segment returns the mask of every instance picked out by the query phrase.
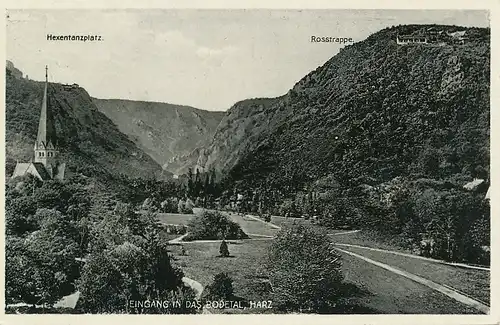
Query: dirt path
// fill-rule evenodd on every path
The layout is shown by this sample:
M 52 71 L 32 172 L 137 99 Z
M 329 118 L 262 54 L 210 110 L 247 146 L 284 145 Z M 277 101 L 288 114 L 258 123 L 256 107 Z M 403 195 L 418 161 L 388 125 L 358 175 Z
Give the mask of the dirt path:
M 352 230 L 348 231 L 340 232 L 336 233 L 328 234 L 330 236 L 345 235 L 359 232 L 361 230 Z
M 170 244 L 183 243 L 185 242 L 181 241 L 188 235 L 187 233 L 183 235 L 182 235 L 179 237 L 173 239 L 167 242 Z
M 182 280 L 182 282 L 186 285 L 190 287 L 195 291 L 197 300 L 201 299 L 202 294 L 204 289 L 203 285 L 200 283 L 199 282 L 187 277 L 183 277 Z
M 249 215 L 250 214 L 246 214 L 245 216 L 255 220 L 263 223 L 266 224 L 275 229 L 281 229 L 281 227 L 271 223 L 272 222 L 267 222 L 255 216 Z
M 391 266 L 368 258 L 358 254 L 335 247 L 335 249 L 345 254 L 352 256 L 396 274 L 412 280 L 413 281 L 439 292 L 459 302 L 475 309 L 485 314 L 489 314 L 490 308 L 486 305 L 472 298 L 461 293 L 450 287 L 442 285 L 421 277 L 413 274 Z

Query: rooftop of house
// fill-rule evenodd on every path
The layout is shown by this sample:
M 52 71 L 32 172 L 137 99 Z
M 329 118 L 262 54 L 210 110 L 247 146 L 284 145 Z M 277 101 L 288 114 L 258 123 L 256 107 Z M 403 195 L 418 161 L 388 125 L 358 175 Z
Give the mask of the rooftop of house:
M 473 190 L 475 189 L 486 180 L 482 179 L 477 179 L 477 178 L 470 182 L 469 182 L 462 187 L 468 190 Z

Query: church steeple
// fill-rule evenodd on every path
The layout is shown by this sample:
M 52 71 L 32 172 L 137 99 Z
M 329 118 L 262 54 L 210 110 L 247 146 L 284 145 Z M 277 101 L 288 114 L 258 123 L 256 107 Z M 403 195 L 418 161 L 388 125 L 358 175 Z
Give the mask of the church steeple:
M 52 113 L 47 92 L 48 90 L 48 66 L 45 67 L 46 72 L 45 77 L 46 77 L 40 117 L 37 138 L 35 146 L 35 150 L 39 149 L 56 148 L 57 142 L 53 119 Z
M 52 179 L 61 180 L 65 179 L 66 164 L 60 161 L 59 155 L 59 151 L 51 108 L 50 98 L 48 92 L 48 67 L 46 66 L 45 82 L 37 138 L 34 147 L 34 160 L 26 163 L 17 162 L 12 178 L 23 176 L 30 174 L 43 181 Z
M 42 102 L 37 138 L 34 148 L 35 158 L 35 162 L 42 163 L 45 167 L 51 178 L 53 177 L 53 171 L 57 164 L 58 149 L 57 145 L 57 141 L 50 101 L 48 94 L 48 68 L 46 65 L 46 77 Z

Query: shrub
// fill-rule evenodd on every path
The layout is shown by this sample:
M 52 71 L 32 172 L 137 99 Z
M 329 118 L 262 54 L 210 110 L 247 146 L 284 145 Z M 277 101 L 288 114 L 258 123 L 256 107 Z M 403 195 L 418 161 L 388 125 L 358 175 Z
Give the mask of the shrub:
M 185 204 L 184 208 L 186 212 L 184 213 L 189 213 L 189 214 L 193 213 L 194 204 L 192 200 L 188 198 L 185 203 Z
M 184 214 L 192 214 L 194 205 L 192 201 L 188 198 L 186 201 L 180 200 L 179 199 L 178 206 L 178 212 Z
M 270 272 L 270 280 L 273 290 L 273 300 L 277 308 L 284 311 L 319 312 L 328 312 L 333 309 L 343 296 L 342 287 L 342 277 L 340 255 L 333 250 L 328 238 L 325 234 L 299 224 L 281 230 L 271 247 L 268 258 L 268 265 Z
M 230 220 L 225 216 L 218 212 L 204 210 L 202 213 L 191 220 L 188 225 L 188 230 L 189 234 L 184 240 L 206 240 L 229 239 L 243 239 L 249 237 L 243 232 L 238 224 Z
M 229 277 L 227 273 L 217 273 L 214 277 L 212 284 L 208 285 L 206 289 L 207 290 L 207 294 L 206 298 L 212 300 L 230 300 L 234 297 L 233 290 L 233 280 Z
M 219 251 L 220 252 L 220 256 L 224 257 L 228 257 L 230 254 L 228 248 L 228 246 L 225 240 L 222 240 Z
M 164 213 L 174 213 L 178 212 L 178 202 L 177 198 L 166 198 L 160 205 L 160 211 Z

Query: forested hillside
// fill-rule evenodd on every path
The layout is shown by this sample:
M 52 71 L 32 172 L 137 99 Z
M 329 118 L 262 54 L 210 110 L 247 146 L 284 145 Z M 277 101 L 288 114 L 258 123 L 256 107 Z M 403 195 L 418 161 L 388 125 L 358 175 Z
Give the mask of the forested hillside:
M 303 186 L 327 175 L 332 175 L 344 185 L 373 184 L 386 181 L 398 176 L 418 175 L 422 177 L 440 178 L 460 174 L 467 177 L 489 177 L 489 29 L 467 29 L 468 41 L 462 45 L 396 45 L 396 34 L 427 27 L 418 25 L 388 28 L 373 35 L 363 41 L 347 47 L 323 65 L 303 78 L 284 97 L 268 101 L 271 106 L 258 110 L 246 109 L 245 114 L 240 113 L 239 105 L 235 105 L 221 123 L 209 151 L 203 158 L 216 152 L 216 163 L 208 159 L 204 165 L 227 169 L 235 181 L 270 182 L 280 186 Z M 226 146 L 224 123 L 235 133 L 254 121 L 266 121 L 266 128 L 256 128 L 236 142 L 240 157 L 236 158 L 230 143 L 225 152 L 216 148 Z M 464 28 L 446 26 L 441 28 L 450 31 Z
M 62 84 L 50 83 L 48 89 L 50 106 L 53 112 L 61 154 L 70 171 L 92 176 L 104 177 L 122 174 L 132 177 L 150 177 L 161 174 L 161 166 L 139 148 L 124 134 L 120 132 L 114 123 L 96 108 L 87 92 L 82 87 L 64 88 Z M 6 134 L 7 176 L 13 171 L 16 161 L 29 161 L 33 154 L 33 148 L 37 133 L 43 90 L 43 83 L 24 79 L 18 79 L 8 74 L 6 78 Z
M 489 126 L 490 58 L 489 29 L 415 25 L 387 28 L 358 43 L 347 46 L 323 65 L 303 78 L 283 97 L 266 100 L 267 105 L 235 105 L 220 124 L 212 144 L 199 158 L 202 166 L 221 170 L 226 177 L 222 202 L 234 201 L 235 193 L 243 193 L 245 198 L 239 202 L 240 209 L 264 213 L 309 217 L 314 216 L 323 225 L 334 228 L 342 227 L 361 228 L 378 231 L 409 249 L 438 258 L 486 263 L 488 259 L 489 233 L 489 203 L 484 199 L 489 183 Z M 465 30 L 465 41 L 442 44 L 419 44 L 397 45 L 397 34 L 425 33 L 431 26 L 445 34 Z M 468 189 L 463 187 L 477 177 L 481 185 Z M 428 243 L 427 251 L 423 251 L 422 243 Z
M 257 137 L 265 137 L 269 131 L 273 129 L 273 125 L 282 120 L 283 116 L 277 115 L 275 111 L 274 105 L 280 98 L 257 98 L 240 101 L 231 107 L 221 121 L 209 146 L 200 150 L 197 162 L 197 166 L 204 170 L 215 169 L 219 171 L 227 171 L 235 165 L 244 154 L 252 151 L 257 143 Z

